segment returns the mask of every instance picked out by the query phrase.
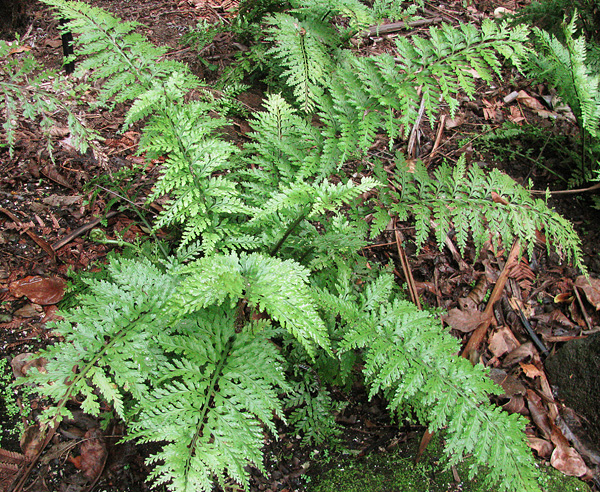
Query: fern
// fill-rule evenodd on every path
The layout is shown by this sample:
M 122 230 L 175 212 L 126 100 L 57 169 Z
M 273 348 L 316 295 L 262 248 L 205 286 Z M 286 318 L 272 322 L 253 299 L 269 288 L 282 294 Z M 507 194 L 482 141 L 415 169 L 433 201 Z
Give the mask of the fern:
M 35 123 L 39 122 L 40 128 L 46 140 L 48 153 L 53 158 L 53 147 L 51 128 L 56 125 L 55 114 L 62 114 L 66 116 L 73 146 L 84 154 L 90 145 L 95 151 L 96 145 L 95 141 L 100 138 L 96 132 L 86 126 L 85 120 L 79 115 L 73 102 L 77 97 L 77 88 L 74 94 L 67 95 L 64 89 L 65 80 L 58 77 L 54 71 L 42 70 L 40 65 L 27 51 L 27 47 L 20 45 L 18 41 L 10 44 L 0 39 L 0 96 L 0 109 L 4 116 L 3 128 L 10 155 L 14 155 L 15 135 L 21 117 Z M 19 55 L 21 50 L 25 51 L 26 55 Z
M 154 465 L 150 478 L 156 487 L 165 483 L 170 491 L 210 491 L 215 477 L 224 487 L 224 477 L 229 476 L 247 489 L 249 476 L 245 465 L 250 464 L 262 470 L 263 424 L 275 433 L 273 418 L 275 414 L 282 418 L 282 409 L 277 392 L 287 387 L 282 370 L 282 361 L 274 346 L 268 340 L 268 330 L 256 336 L 249 332 L 237 333 L 238 321 L 230 310 L 212 307 L 183 320 L 176 328 L 176 333 L 161 337 L 160 342 L 166 351 L 178 357 L 163 366 L 160 382 L 149 397 L 140 402 L 139 416 L 132 426 L 133 432 L 130 437 L 143 442 L 166 442 L 161 451 L 151 457 L 148 463 Z
M 116 259 L 106 268 L 111 280 L 87 280 L 88 288 L 85 295 L 80 296 L 80 305 L 76 309 L 63 313 L 65 319 L 56 323 L 55 329 L 66 341 L 48 349 L 40 355 L 48 360 L 45 372 L 38 373 L 34 379 L 40 386 L 40 392 L 57 402 L 57 406 L 44 410 L 44 420 L 59 423 L 63 416 L 70 415 L 67 405 L 72 398 L 79 398 L 82 410 L 92 415 L 99 415 L 101 401 L 107 401 L 121 418 L 125 417 L 127 395 L 138 400 L 146 398 L 159 368 L 166 361 L 163 352 L 154 340 L 153 334 L 165 330 L 173 319 L 172 315 L 165 307 L 170 295 L 174 292 L 176 280 L 170 276 L 161 272 L 147 261 Z
M 75 76 L 87 75 L 92 80 L 102 80 L 102 85 L 98 95 L 97 105 L 102 106 L 108 104 L 113 107 L 117 103 L 133 100 L 151 87 L 157 81 L 163 79 L 175 71 L 189 71 L 188 67 L 176 62 L 161 60 L 168 49 L 155 46 L 134 30 L 140 25 L 134 22 L 124 22 L 101 9 L 82 2 L 71 2 L 64 0 L 42 0 L 58 12 L 60 17 L 69 20 L 62 28 L 78 35 L 75 41 L 75 55 L 81 59 L 76 66 Z
M 574 39 L 576 18 L 576 12 L 569 23 L 563 22 L 563 31 L 566 43 L 561 43 L 556 37 L 538 28 L 534 29 L 535 37 L 540 48 L 538 52 L 530 57 L 529 67 L 532 74 L 547 81 L 558 89 L 561 95 L 574 111 L 582 128 L 595 138 L 600 137 L 600 76 L 589 67 L 587 58 L 586 43 L 584 36 Z
M 471 452 L 478 465 L 492 465 L 485 477 L 487 487 L 499 486 L 499 490 L 539 491 L 533 466 L 533 459 L 527 447 L 523 433 L 517 429 L 524 427 L 525 421 L 521 417 L 508 414 L 484 404 L 490 394 L 498 394 L 498 388 L 478 365 L 474 367 L 465 359 L 451 355 L 459 350 L 457 341 L 443 331 L 441 326 L 427 312 L 419 311 L 412 303 L 397 300 L 370 311 L 369 315 L 346 335 L 343 346 L 346 350 L 358 348 L 366 349 L 364 374 L 371 386 L 370 397 L 381 391 L 388 398 L 390 410 L 404 417 L 414 412 L 419 422 L 428 424 L 432 432 L 447 426 L 448 440 L 446 451 L 449 466 L 458 462 Z M 473 478 L 477 470 L 477 465 L 473 465 L 468 479 Z M 462 384 L 469 380 L 468 387 Z M 505 449 L 512 449 L 508 455 Z
M 416 220 L 416 246 L 421 247 L 427 238 L 433 224 L 435 224 L 435 234 L 439 249 L 443 248 L 448 231 L 453 230 L 459 248 L 463 253 L 469 239 L 474 241 L 478 253 L 488 240 L 492 246 L 499 244 L 508 249 L 516 238 L 527 245 L 529 254 L 533 253 L 538 231 L 543 231 L 548 238 L 547 248 L 555 247 L 557 252 L 585 272 L 586 268 L 581 261 L 580 242 L 571 224 L 560 215 L 548 208 L 543 200 L 532 198 L 528 192 L 509 177 L 496 169 L 486 174 L 476 165 L 467 170 L 464 155 L 453 168 L 446 164 L 440 165 L 431 179 L 422 165 L 418 163 L 414 173 L 409 173 L 401 164 L 397 166 L 395 187 L 403 190 L 399 193 L 390 188 L 391 202 L 388 209 L 402 221 L 413 215 Z M 380 232 L 390 218 L 386 211 L 382 213 L 383 219 L 373 233 Z
M 523 30 L 485 24 L 480 32 L 471 27 L 431 29 L 429 40 L 414 36 L 398 44 L 399 61 L 383 56 L 360 60 L 342 47 L 371 13 L 357 2 L 310 2 L 287 14 L 270 17 L 271 57 L 281 60 L 301 111 L 275 94 L 266 99 L 265 110 L 252 121 L 252 141 L 238 148 L 218 134 L 227 122 L 212 110 L 220 108 L 185 66 L 161 60 L 165 50 L 151 46 L 128 24 L 85 4 L 48 0 L 80 35 L 78 45 L 93 79 L 101 81 L 99 104 L 131 103 L 124 125 L 144 124 L 140 152 L 166 159 L 151 199 L 168 197 L 155 227 L 181 227 L 179 255 L 167 258 L 160 269 L 146 261 L 114 260 L 109 267 L 111 281 L 92 281 L 79 310 L 67 312 L 59 327 L 66 340 L 46 352 L 48 373 L 31 378 L 58 406 L 46 412 L 47 419 L 62 417 L 75 396 L 86 410 L 96 415 L 103 400 L 130 425 L 132 439 L 163 444 L 151 458 L 153 484 L 175 490 L 210 490 L 214 480 L 225 486 L 228 477 L 247 489 L 249 482 L 247 464 L 261 468 L 263 431 L 274 431 L 274 416 L 283 416 L 284 397 L 292 424 L 307 431 L 307 443 L 335 435 L 336 427 L 331 414 L 338 406 L 321 382 L 350 385 L 355 362 L 361 360 L 372 395 L 381 390 L 397 415 L 414 415 L 433 429 L 447 427 L 450 464 L 472 453 L 478 463 L 490 465 L 489 479 L 505 490 L 534 490 L 532 459 L 523 441 L 522 422 L 487 406 L 487 396 L 498 391 L 483 371 L 454 356 L 458 345 L 432 317 L 403 300 L 390 275 L 382 274 L 358 255 L 369 231 L 357 201 L 382 184 L 371 178 L 359 182 L 331 177 L 348 158 L 362 156 L 382 128 L 391 140 L 403 135 L 422 103 L 433 120 L 441 98 L 453 108 L 459 91 L 473 94 L 472 68 L 488 79 L 497 74 L 501 55 L 517 62 L 524 53 Z M 472 236 L 478 248 L 492 234 L 520 238 L 532 245 L 536 228 L 543 227 L 580 266 L 579 244 L 569 225 L 504 177 L 469 169 L 461 162 L 454 170 L 442 165 L 434 180 L 420 167 L 414 175 L 400 174 L 401 195 L 381 194 L 386 207 L 374 212 L 379 227 L 392 215 L 417 217 L 418 242 L 424 242 L 433 218 L 439 243 L 453 226 L 461 249 Z M 331 24 L 334 14 L 350 19 L 347 30 Z M 511 200 L 489 200 L 493 192 Z M 322 126 L 312 125 L 311 116 L 316 114 Z M 300 377 L 299 365 L 310 368 Z

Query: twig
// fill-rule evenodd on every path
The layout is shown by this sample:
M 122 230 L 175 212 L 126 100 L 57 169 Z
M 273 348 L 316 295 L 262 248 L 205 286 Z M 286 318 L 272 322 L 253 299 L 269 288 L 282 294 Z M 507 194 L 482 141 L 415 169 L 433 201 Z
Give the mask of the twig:
M 505 265 L 496 283 L 483 313 L 483 317 L 484 321 L 473 331 L 461 355 L 464 358 L 470 359 L 471 354 L 479 349 L 484 339 L 492 319 L 493 306 L 500 298 L 506 282 L 508 278 L 510 270 L 519 257 L 520 251 L 520 241 L 516 240 L 510 252 Z
M 560 195 L 575 194 L 583 193 L 588 192 L 595 191 L 600 189 L 600 183 L 597 183 L 587 188 L 571 190 L 560 190 L 547 192 L 552 196 Z M 530 193 L 535 194 L 546 194 L 546 191 L 538 190 L 530 190 Z
M 55 252 L 76 238 L 88 231 L 92 229 L 104 219 L 108 219 L 122 212 L 120 211 L 110 211 L 103 217 L 97 218 L 82 226 L 76 229 L 62 239 L 58 241 L 52 245 L 52 248 Z
M 379 25 L 370 27 L 369 30 L 363 33 L 363 37 L 372 37 L 397 32 L 409 28 L 418 27 L 442 22 L 443 20 L 441 16 L 428 19 L 422 19 L 409 22 L 398 22 Z
M 418 295 L 417 289 L 415 283 L 404 249 L 402 246 L 402 239 L 401 234 L 396 228 L 395 233 L 396 242 L 401 263 L 405 278 L 408 286 L 412 301 L 417 307 L 420 311 L 422 309 Z
M 440 118 L 440 120 L 438 124 L 438 128 L 435 141 L 432 150 L 428 156 L 427 155 L 427 160 L 426 167 L 428 167 L 436 153 L 439 147 L 445 125 L 446 116 L 444 113 Z
M 422 95 L 420 106 L 417 117 L 412 129 L 408 144 L 407 151 L 407 155 L 411 158 L 415 158 L 419 156 L 414 152 L 414 148 L 416 144 L 417 136 L 423 115 L 425 111 L 425 100 Z
M 586 324 L 589 330 L 593 329 L 592 328 L 592 323 L 583 303 L 577 287 L 575 285 L 574 291 L 584 318 Z
M 16 225 L 24 228 L 24 232 L 39 246 L 50 256 L 53 262 L 56 262 L 56 257 L 55 250 L 50 246 L 51 245 L 28 228 L 26 228 L 18 218 L 8 210 L 0 206 L 0 211 L 9 217 Z

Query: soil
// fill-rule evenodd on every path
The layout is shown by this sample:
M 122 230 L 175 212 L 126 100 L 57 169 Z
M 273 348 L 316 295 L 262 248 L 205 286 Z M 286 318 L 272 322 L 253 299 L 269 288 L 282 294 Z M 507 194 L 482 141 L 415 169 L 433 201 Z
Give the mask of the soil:
M 55 317 L 56 303 L 40 302 L 14 295 L 14 283 L 33 276 L 69 280 L 69 272 L 87 270 L 103 262 L 116 245 L 93 242 L 88 235 L 93 226 L 102 230 L 110 241 L 121 237 L 129 242 L 148 233 L 139 213 L 150 223 L 156 211 L 143 205 L 160 166 L 149 166 L 136 153 L 139 136 L 136 127 L 119 134 L 125 108 L 117 106 L 114 111 L 101 111 L 87 115 L 88 122 L 105 137 L 103 149 L 110 157 L 107 163 L 96 160 L 91 151 L 81 156 L 67 146 L 59 147 L 52 161 L 46 151 L 43 138 L 35 128 L 22 123 L 14 155 L 0 148 L 0 288 L 0 360 L 14 361 L 20 354 L 35 352 L 56 340 L 45 324 Z M 352 402 L 337 418 L 343 430 L 340 446 L 300 447 L 297 435 L 282 426 L 277 440 L 267 441 L 265 450 L 266 475 L 255 472 L 252 491 L 304 491 L 309 469 L 318 469 L 318 454 L 343 452 L 362 455 L 392 452 L 401 441 L 420 438 L 424 429 L 393 424 L 381 399 L 368 400 L 364 387 L 357 386 L 348 394 L 335 390 L 339 399 Z M 471 162 L 498 167 L 520 182 L 532 181 L 534 189 L 565 189 L 568 170 L 553 166 L 556 154 L 550 147 L 538 157 L 535 143 L 523 141 L 504 142 L 508 147 L 523 154 L 533 149 L 538 162 L 545 162 L 552 172 L 514 154 L 498 160 L 497 148 L 481 145 L 476 136 L 489 126 L 499 127 L 502 118 L 490 121 L 483 109 L 488 101 L 498 100 L 513 91 L 526 90 L 535 96 L 547 93 L 510 71 L 491 88 L 483 85 L 474 101 L 465 100 L 459 113 L 462 123 L 445 132 L 442 143 L 429 162 L 433 167 L 444 158 L 454 161 L 466 151 Z M 224 70 L 236 48 L 232 36 L 221 34 L 202 54 L 216 70 L 210 70 L 193 49 L 181 44 L 183 37 L 202 19 L 211 22 L 231 16 L 228 6 L 235 2 L 147 0 L 115 2 L 108 0 L 90 0 L 92 4 L 105 9 L 126 20 L 140 22 L 140 29 L 153 43 L 169 46 L 169 58 L 189 64 L 197 75 L 211 82 Z M 552 323 L 537 325 L 551 349 L 585 331 L 600 326 L 599 317 L 585 300 L 551 304 L 556 295 L 572 293 L 574 280 L 580 273 L 539 250 L 540 266 L 533 277 L 528 276 L 531 264 L 524 266 L 524 274 L 513 279 L 513 287 L 539 300 L 540 307 L 556 317 Z M 439 252 L 432 242 L 416 255 L 409 245 L 406 252 L 422 299 L 430 305 L 448 309 L 456 306 L 459 298 L 467 296 L 484 267 L 500 272 L 502 264 L 492 254 L 479 259 L 465 258 L 477 268 L 462 272 L 450 250 Z M 71 451 L 95 422 L 80 414 L 70 427 L 62 428 L 51 450 L 60 452 L 44 461 L 32 475 L 29 490 L 90 490 Z M 94 485 L 106 491 L 133 491 L 149 489 L 145 481 L 149 473 L 143 459 L 151 450 L 117 442 L 124 430 L 116 423 L 105 435 L 109 451 L 102 473 Z M 600 217 L 590 192 L 555 196 L 549 203 L 573 222 L 580 233 L 587 265 L 593 277 L 600 274 Z M 31 45 L 33 55 L 46 67 L 61 71 L 62 55 L 57 22 L 46 7 L 32 0 L 28 4 L 28 21 L 21 32 L 22 39 Z M 33 406 L 40 403 L 12 390 L 7 392 L 2 413 L 2 451 L 21 453 L 25 442 L 36 441 L 22 425 Z M 473 21 L 491 13 L 497 7 L 517 8 L 515 0 L 506 5 L 494 1 L 462 3 L 449 1 L 442 5 L 425 3 L 434 12 L 440 11 L 453 21 Z M 397 246 L 391 237 L 383 237 L 364 253 L 377 261 L 393 261 L 401 270 Z M 559 146 L 568 146 L 577 130 L 573 123 L 562 119 L 553 130 Z M 508 410 L 527 413 L 525 398 L 517 392 L 497 400 Z M 423 157 L 432 151 L 436 135 L 427 122 L 422 123 L 421 150 Z M 253 87 L 242 101 L 254 109 L 260 108 L 262 87 Z M 371 41 L 360 49 L 373 52 L 385 51 L 390 41 L 384 36 Z M 532 111 L 521 107 L 526 123 L 542 127 L 549 124 Z M 524 339 L 524 328 L 514 317 L 508 320 L 518 339 Z M 488 349 L 481 359 L 501 371 L 502 365 Z M 586 305 L 592 326 L 585 326 L 581 307 Z M 529 388 L 533 382 L 520 373 L 518 383 Z M 122 182 L 119 197 L 105 190 Z M 239 119 L 231 137 L 238 138 L 236 131 L 248 124 Z M 402 229 L 410 243 L 412 230 L 408 224 Z M 371 150 L 377 155 L 386 155 L 384 145 Z M 10 365 L 5 368 L 3 382 L 11 379 Z M 539 437 L 539 431 L 532 424 L 529 435 Z M 108 209 L 116 212 L 103 220 Z M 397 271 L 400 283 L 405 281 L 403 274 Z M 0 464 L 9 459 L 2 454 Z M 465 334 L 455 333 L 466 341 Z

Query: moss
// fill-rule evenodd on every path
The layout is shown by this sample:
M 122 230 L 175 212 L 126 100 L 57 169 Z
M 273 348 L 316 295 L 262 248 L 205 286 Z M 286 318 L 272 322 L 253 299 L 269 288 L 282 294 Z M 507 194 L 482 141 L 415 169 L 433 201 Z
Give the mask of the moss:
M 458 466 L 455 471 L 463 482 L 456 483 L 452 470 L 445 470 L 441 444 L 439 439 L 432 442 L 418 465 L 414 465 L 413 458 L 417 445 L 411 445 L 392 453 L 381 455 L 372 455 L 362 458 L 352 458 L 344 457 L 322 460 L 309 476 L 306 488 L 308 492 L 463 492 L 492 492 L 479 479 L 468 480 L 468 464 Z M 589 488 L 584 482 L 572 477 L 567 477 L 548 466 L 540 465 L 541 473 L 540 484 L 542 492 L 590 492 Z

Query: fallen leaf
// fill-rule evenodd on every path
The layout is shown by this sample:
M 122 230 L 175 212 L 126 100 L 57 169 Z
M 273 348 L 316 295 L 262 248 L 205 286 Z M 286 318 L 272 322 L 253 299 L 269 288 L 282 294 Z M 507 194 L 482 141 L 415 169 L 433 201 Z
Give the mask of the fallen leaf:
M 26 297 L 31 301 L 37 304 L 44 305 L 56 304 L 64 297 L 65 281 L 57 277 L 49 278 L 45 278 L 37 276 L 29 276 L 27 277 L 10 283 L 9 286 L 10 293 L 16 297 Z
M 551 465 L 556 469 L 569 476 L 581 477 L 590 473 L 591 473 L 582 458 L 573 447 L 556 446 L 552 454 L 550 460 Z
M 541 370 L 534 365 L 532 364 L 524 363 L 520 363 L 520 366 L 527 378 L 533 379 L 536 377 L 540 376 L 543 374 Z
M 550 456 L 554 448 L 551 442 L 547 440 L 539 438 L 533 437 L 528 437 L 528 443 L 529 447 L 536 451 L 539 457 L 546 459 Z
M 512 397 L 506 404 L 502 405 L 502 409 L 510 413 L 517 413 L 523 415 L 528 415 L 528 410 L 526 409 L 525 400 L 522 395 L 516 395 Z
M 495 203 L 499 203 L 503 205 L 507 205 L 509 204 L 508 200 L 507 200 L 497 193 L 493 191 L 491 193 L 492 201 Z
M 497 368 L 491 368 L 489 374 L 489 375 L 495 383 L 501 386 L 504 391 L 504 396 L 511 398 L 517 395 L 524 395 L 526 392 L 526 388 L 520 380 L 513 374 L 509 374 L 505 370 Z
M 53 39 L 48 39 L 45 41 L 45 45 L 49 47 L 56 48 L 63 46 L 62 45 L 62 41 L 60 38 L 57 38 Z
M 107 454 L 107 450 L 101 429 L 93 428 L 87 431 L 80 446 L 80 468 L 88 480 L 93 481 L 102 473 L 106 462 Z
M 545 439 L 551 439 L 552 429 L 547 410 L 543 405 L 541 397 L 537 393 L 529 389 L 527 391 L 527 400 L 530 413 L 532 419 L 542 434 Z
M 29 303 L 14 311 L 14 315 L 19 317 L 26 318 L 30 318 L 39 317 L 42 313 L 43 309 L 39 304 Z
M 518 95 L 517 100 L 522 104 L 531 109 L 535 111 L 540 111 L 547 109 L 535 98 L 526 93 L 524 90 L 520 90 Z
M 15 356 L 11 361 L 11 367 L 13 371 L 14 376 L 17 378 L 26 376 L 28 372 L 32 367 L 37 368 L 39 372 L 47 372 L 45 368 L 47 361 L 45 358 L 42 357 L 34 358 L 31 357 L 35 354 L 29 353 L 23 353 Z
M 510 329 L 505 326 L 502 326 L 491 335 L 489 342 L 489 349 L 492 354 L 497 357 L 501 357 L 503 355 L 516 349 L 520 344 Z
M 472 332 L 482 323 L 488 318 L 484 313 L 474 309 L 466 310 L 461 310 L 457 308 L 454 308 L 449 311 L 447 315 L 443 317 L 444 321 L 454 329 L 466 333 Z
M 63 207 L 81 203 L 83 198 L 83 195 L 76 195 L 64 196 L 53 194 L 48 197 L 43 199 L 42 202 L 47 205 L 55 207 Z
M 38 425 L 33 425 L 28 427 L 27 427 L 21 436 L 20 443 L 21 450 L 28 460 L 30 460 L 36 456 L 42 448 L 44 443 L 45 435 L 40 429 Z
M 582 290 L 586 296 L 589 302 L 594 306 L 596 310 L 600 310 L 600 279 L 596 278 L 587 278 L 584 276 L 580 276 L 576 278 L 574 285 Z
M 514 350 L 509 353 L 504 359 L 503 364 L 506 367 L 511 367 L 518 364 L 527 359 L 533 358 L 537 353 L 536 349 L 531 342 L 526 342 Z

